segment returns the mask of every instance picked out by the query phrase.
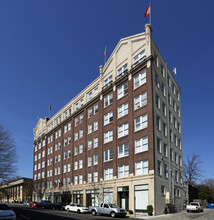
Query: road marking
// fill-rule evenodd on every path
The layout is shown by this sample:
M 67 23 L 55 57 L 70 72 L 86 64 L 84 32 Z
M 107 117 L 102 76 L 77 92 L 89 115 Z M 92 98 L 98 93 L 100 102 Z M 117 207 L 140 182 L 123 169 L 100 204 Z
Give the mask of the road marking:
M 26 216 L 20 215 L 19 216 L 26 219 L 31 219 L 31 218 Z

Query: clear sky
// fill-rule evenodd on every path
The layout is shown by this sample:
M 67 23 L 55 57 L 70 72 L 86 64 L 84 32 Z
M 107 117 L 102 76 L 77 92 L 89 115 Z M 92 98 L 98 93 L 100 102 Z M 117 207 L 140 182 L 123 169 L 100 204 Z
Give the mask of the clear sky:
M 108 58 L 121 38 L 143 32 L 145 24 L 149 22 L 149 18 L 144 18 L 144 11 L 149 5 L 148 0 L 44 0 L 36 0 L 32 1 L 22 0 L 0 0 L 0 123 L 10 130 L 16 142 L 18 155 L 17 175 L 33 178 L 33 130 L 37 122 L 37 116 L 43 118 L 49 115 L 49 103 L 52 107 L 51 115 L 53 115 L 90 83 L 99 76 L 99 65 L 103 65 L 103 55 L 105 44 L 107 48 L 107 56 Z M 152 19 L 153 37 L 170 69 L 177 67 L 177 74 L 176 79 L 181 89 L 181 101 L 183 144 L 183 152 L 184 160 L 193 153 L 200 154 L 203 162 L 202 167 L 206 178 L 214 177 L 214 143 L 213 139 L 214 133 L 214 67 L 214 12 L 214 0 L 152 0 Z

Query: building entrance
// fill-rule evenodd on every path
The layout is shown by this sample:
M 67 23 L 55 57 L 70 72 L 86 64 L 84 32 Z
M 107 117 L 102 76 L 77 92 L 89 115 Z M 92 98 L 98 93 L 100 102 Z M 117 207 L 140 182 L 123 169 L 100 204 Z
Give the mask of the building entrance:
M 117 191 L 118 195 L 118 206 L 128 211 L 129 209 L 129 187 L 127 186 L 123 187 L 118 187 Z

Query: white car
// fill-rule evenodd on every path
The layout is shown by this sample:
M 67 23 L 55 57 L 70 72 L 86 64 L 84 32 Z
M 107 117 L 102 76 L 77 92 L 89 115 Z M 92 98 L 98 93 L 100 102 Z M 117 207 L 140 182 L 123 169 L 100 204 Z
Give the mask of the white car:
M 84 205 L 73 203 L 65 206 L 65 209 L 68 213 L 70 211 L 80 213 L 88 213 L 88 208 L 83 206 Z
M 16 220 L 16 213 L 15 215 L 14 211 L 11 210 L 7 204 L 1 203 L 0 204 L 0 220 Z

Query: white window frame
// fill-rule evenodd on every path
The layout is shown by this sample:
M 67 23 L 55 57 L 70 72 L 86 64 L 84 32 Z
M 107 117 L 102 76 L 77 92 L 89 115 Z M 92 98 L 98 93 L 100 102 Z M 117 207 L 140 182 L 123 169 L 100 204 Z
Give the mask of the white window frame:
M 104 151 L 104 162 L 110 161 L 113 160 L 113 148 L 111 148 Z
M 118 127 L 118 138 L 124 137 L 125 136 L 129 134 L 129 123 L 127 122 L 119 126 Z
M 118 178 L 130 177 L 129 176 L 129 165 L 121 165 L 123 166 L 118 166 Z
M 109 142 L 113 141 L 113 129 L 109 130 L 105 132 L 104 133 L 104 144 Z
M 143 160 L 145 161 L 141 161 L 135 162 L 135 175 L 138 176 L 136 175 L 148 174 L 148 160 Z
M 104 169 L 104 180 L 114 179 L 113 178 L 113 168 L 107 168 L 109 169 Z
M 145 152 L 143 151 L 148 151 L 148 136 L 146 136 L 135 140 L 135 154 L 138 153 Z
M 108 112 L 108 113 L 104 115 L 104 126 L 112 122 L 113 122 L 113 111 L 112 111 Z
M 121 158 L 129 155 L 129 144 L 127 143 L 123 144 L 118 146 L 118 158 Z
M 113 103 L 113 93 L 111 93 L 107 95 L 104 97 L 104 108 L 105 108 Z
M 149 115 L 146 114 L 142 115 L 134 119 L 135 128 L 135 132 L 148 127 L 148 116 Z M 139 127 L 136 126 L 140 125 L 139 126 Z
M 142 58 L 142 61 L 145 56 L 145 49 L 143 50 L 133 58 L 133 64 L 137 64 Z
M 118 119 L 128 114 L 128 102 L 127 102 L 123 104 L 118 107 Z
M 147 82 L 146 74 L 146 70 L 142 70 L 140 73 L 135 76 L 134 77 L 133 81 L 134 87 L 134 89 L 136 89 Z
M 118 87 L 117 92 L 117 98 L 118 100 L 122 98 L 123 97 L 128 94 L 128 82 L 127 82 L 122 85 L 123 86 Z

